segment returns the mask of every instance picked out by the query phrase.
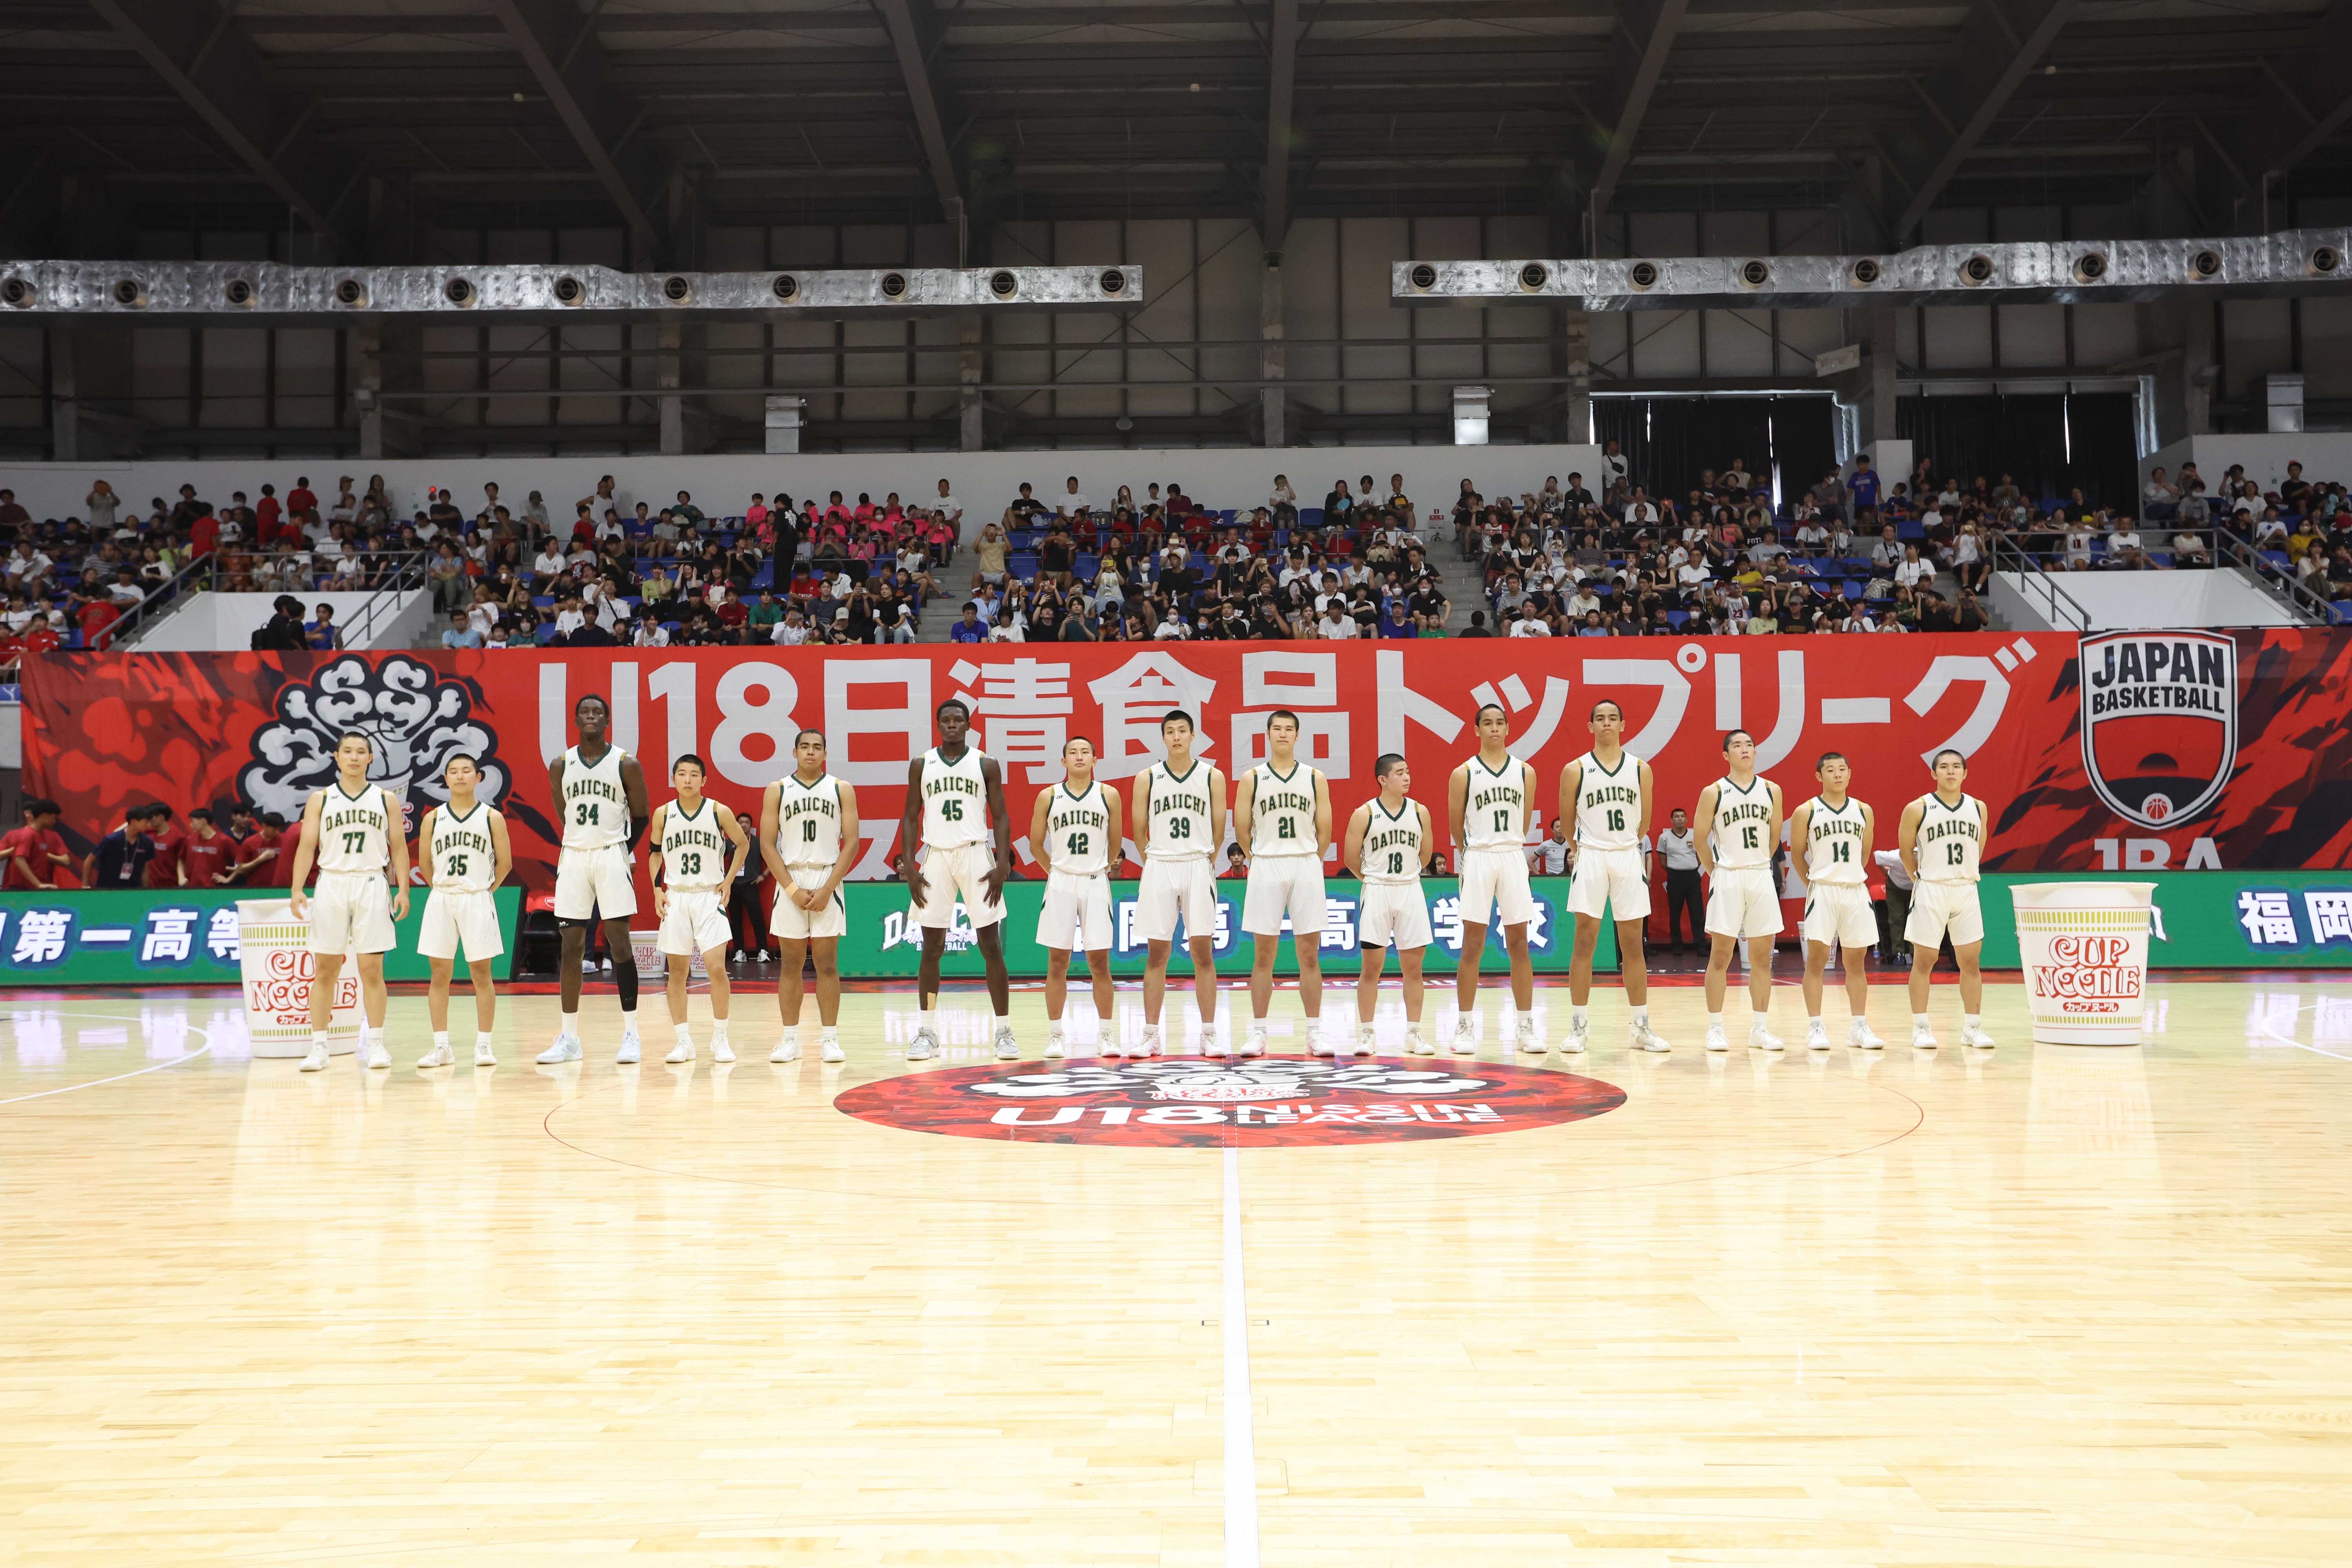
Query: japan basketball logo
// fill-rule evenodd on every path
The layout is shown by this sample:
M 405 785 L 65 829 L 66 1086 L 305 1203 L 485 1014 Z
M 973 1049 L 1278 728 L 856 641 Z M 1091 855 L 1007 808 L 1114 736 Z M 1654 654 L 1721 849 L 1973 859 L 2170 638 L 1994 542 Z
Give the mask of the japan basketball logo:
M 2234 769 L 2238 749 L 2236 643 L 2228 634 L 2122 632 L 2085 637 L 2079 650 L 2083 750 L 2085 773 L 2097 797 L 2126 821 L 2159 830 L 2195 817 L 2218 801 Z

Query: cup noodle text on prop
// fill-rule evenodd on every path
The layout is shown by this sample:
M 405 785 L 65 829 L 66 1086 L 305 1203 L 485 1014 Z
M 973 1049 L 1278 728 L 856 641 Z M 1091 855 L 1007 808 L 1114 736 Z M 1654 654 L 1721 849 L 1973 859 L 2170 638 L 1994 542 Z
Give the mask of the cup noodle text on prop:
M 311 1029 L 310 1005 L 314 966 L 308 923 L 296 919 L 289 903 L 281 900 L 239 900 L 238 907 L 243 989 L 252 1055 L 257 1058 L 289 1058 L 307 1055 Z M 356 959 L 348 956 L 337 980 L 330 1026 L 330 1053 L 346 1055 L 356 1048 L 361 1025 L 361 990 Z
M 2021 883 L 2011 888 L 2035 1040 L 2039 1043 L 2093 1046 L 2137 1046 L 2142 1043 L 2145 989 L 2154 884 L 2147 882 Z

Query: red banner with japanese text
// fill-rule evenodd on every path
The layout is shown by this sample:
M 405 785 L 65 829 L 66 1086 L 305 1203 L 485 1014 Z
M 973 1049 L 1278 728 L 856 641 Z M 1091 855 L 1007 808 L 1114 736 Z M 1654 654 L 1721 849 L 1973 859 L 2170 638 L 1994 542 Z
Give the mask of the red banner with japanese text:
M 2346 866 L 2352 843 L 2352 633 L 2269 630 L 2231 633 L 2050 634 L 1261 644 L 918 645 L 890 648 L 37 655 L 26 659 L 25 793 L 58 798 L 78 848 L 139 802 L 223 807 L 240 800 L 289 816 L 331 777 L 335 738 L 349 728 L 375 737 L 378 777 L 403 792 L 414 818 L 439 797 L 442 766 L 457 751 L 483 760 L 486 793 L 507 815 L 524 885 L 550 886 L 553 854 L 546 763 L 572 741 L 572 705 L 590 691 L 610 699 L 618 742 L 640 755 L 658 802 L 673 757 L 691 750 L 709 760 L 712 795 L 745 812 L 791 764 L 792 737 L 804 725 L 826 731 L 833 769 L 856 786 L 867 840 L 857 875 L 881 877 L 897 831 L 908 761 L 931 743 L 934 708 L 952 695 L 971 704 L 979 742 L 1003 763 L 1018 834 L 1035 791 L 1059 780 L 1063 740 L 1093 737 L 1105 777 L 1124 782 L 1157 758 L 1160 715 L 1181 706 L 1201 717 L 1202 752 L 1233 777 L 1263 757 L 1265 716 L 1278 707 L 1301 715 L 1307 757 L 1329 773 L 1338 821 L 1372 792 L 1375 756 L 1402 751 L 1444 837 L 1447 773 L 1475 748 L 1470 716 L 1488 700 L 1512 714 L 1515 751 L 1537 764 L 1547 805 L 1559 770 L 1588 748 L 1588 711 L 1604 697 L 1625 709 L 1628 748 L 1655 763 L 1655 827 L 1721 773 L 1720 731 L 1744 726 L 1792 807 L 1811 794 L 1818 753 L 1845 752 L 1888 849 L 1901 804 L 1928 788 L 1927 757 L 1948 745 L 1970 757 L 1969 786 L 1992 808 L 1989 869 L 2128 869 Z

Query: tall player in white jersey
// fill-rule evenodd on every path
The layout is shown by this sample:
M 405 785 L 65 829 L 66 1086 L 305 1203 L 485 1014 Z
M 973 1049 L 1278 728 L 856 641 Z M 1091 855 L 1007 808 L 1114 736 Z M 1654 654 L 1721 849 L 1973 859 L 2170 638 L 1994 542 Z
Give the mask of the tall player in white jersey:
M 1723 1017 L 1729 964 L 1736 944 L 1747 943 L 1751 1014 L 1749 1047 L 1778 1052 L 1783 1044 L 1768 1027 L 1773 946 L 1782 926 L 1773 861 L 1780 841 L 1784 798 L 1778 784 L 1757 774 L 1755 742 L 1748 731 L 1735 728 L 1725 734 L 1722 750 L 1727 774 L 1701 791 L 1694 816 L 1696 827 L 1696 850 L 1710 886 L 1705 924 L 1712 946 L 1705 982 L 1709 1020 L 1705 1047 L 1712 1052 L 1728 1049 Z
M 1872 806 L 1851 796 L 1852 766 L 1844 754 L 1830 751 L 1819 758 L 1815 772 L 1821 793 L 1796 809 L 1791 821 L 1790 846 L 1802 858 L 1807 894 L 1800 931 L 1805 945 L 1804 996 L 1808 1013 L 1808 1048 L 1825 1051 L 1831 1045 L 1822 1016 L 1825 966 L 1833 946 L 1842 950 L 1851 1012 L 1848 1045 L 1864 1050 L 1882 1049 L 1884 1043 L 1867 1025 L 1867 953 L 1877 939 L 1877 924 L 1865 882 L 1875 840 L 1875 816 Z
M 1386 753 L 1376 759 L 1377 796 L 1355 809 L 1346 828 L 1341 862 L 1362 880 L 1363 891 L 1357 921 L 1362 958 L 1357 990 L 1359 1021 L 1356 1055 L 1375 1055 L 1374 1021 L 1381 973 L 1391 941 L 1397 947 L 1407 1025 L 1407 1049 L 1412 1055 L 1435 1055 L 1435 1043 L 1424 1041 L 1421 1030 L 1423 999 L 1423 960 L 1432 934 L 1421 879 L 1422 869 L 1435 840 L 1429 809 L 1409 796 L 1412 781 L 1407 763 L 1400 753 Z
M 1319 954 L 1326 907 L 1322 855 L 1333 837 L 1328 783 L 1322 772 L 1297 759 L 1300 723 L 1295 712 L 1276 709 L 1266 720 L 1268 759 L 1242 776 L 1234 795 L 1234 832 L 1249 858 L 1242 925 L 1255 941 L 1250 987 L 1254 1018 L 1244 1054 L 1263 1055 L 1280 932 L 1286 915 L 1291 925 L 1307 1042 L 1312 1055 L 1332 1054 L 1319 1028 L 1322 985 Z
M 1931 765 L 1936 789 L 1906 807 L 1898 831 L 1898 853 L 1916 882 L 1905 935 L 1914 951 L 1910 984 L 1914 1047 L 1934 1049 L 1937 1043 L 1927 1014 L 1932 975 L 1944 939 L 1950 937 L 1958 964 L 1963 1008 L 1963 1045 L 1990 1050 L 1995 1040 L 1981 1028 L 1980 951 L 1984 930 L 1979 894 L 1981 857 L 1989 827 L 1989 814 L 1981 802 L 1963 792 L 1969 764 L 1960 752 L 1949 748 L 1936 753 Z
M 560 932 L 562 1028 L 554 1043 L 535 1059 L 543 1066 L 581 1060 L 578 1016 L 589 926 L 601 919 L 623 1015 L 624 1033 L 615 1065 L 635 1064 L 641 1055 L 636 1016 L 639 978 L 630 935 L 630 920 L 636 910 L 633 872 L 635 845 L 648 825 L 648 793 L 640 763 L 610 740 L 610 706 L 601 694 L 581 697 L 573 711 L 580 742 L 550 763 L 550 784 L 561 837 L 553 905 Z
M 1214 965 L 1218 907 L 1212 863 L 1224 835 L 1227 812 L 1226 782 L 1221 771 L 1192 752 L 1197 731 L 1191 713 L 1171 710 L 1160 723 L 1166 758 L 1139 773 L 1132 788 L 1131 828 L 1143 861 L 1137 899 L 1138 927 L 1148 943 L 1143 988 L 1146 1028 L 1139 1055 L 1150 1057 L 1160 1051 L 1160 1016 L 1167 983 L 1167 966 L 1180 919 L 1185 931 L 1193 967 L 1204 1054 L 1222 1055 L 1224 1048 L 1215 1034 L 1216 979 Z
M 428 1011 L 434 1036 L 432 1050 L 416 1064 L 420 1070 L 455 1064 L 447 1031 L 453 965 L 462 947 L 475 997 L 478 1026 L 474 1058 L 476 1068 L 496 1066 L 493 1032 L 495 1004 L 494 960 L 505 952 L 493 893 L 511 871 L 512 857 L 504 816 L 476 795 L 483 773 L 475 757 L 459 752 L 445 764 L 444 782 L 449 800 L 426 811 L 418 834 L 423 877 L 430 889 L 418 938 L 418 951 L 429 963 Z
M 1095 776 L 1095 747 L 1088 737 L 1071 737 L 1062 749 L 1066 778 L 1040 792 L 1033 806 L 1030 840 L 1046 881 L 1035 940 L 1048 952 L 1045 995 L 1049 1028 L 1045 1056 L 1060 1058 L 1067 1054 L 1063 1022 L 1073 940 L 1084 942 L 1103 1056 L 1118 1056 L 1120 1048 L 1112 1029 L 1113 998 L 1111 959 L 1115 928 L 1108 873 L 1123 857 L 1123 801 Z
M 919 1027 L 907 1052 L 908 1060 L 935 1058 L 939 1045 L 937 1012 L 941 953 L 961 897 L 982 955 L 993 1011 L 995 1056 L 1014 1060 L 1021 1054 L 1009 1020 L 1009 983 L 1003 952 L 1003 889 L 1013 868 L 1011 826 L 999 763 L 969 743 L 970 709 L 951 698 L 936 710 L 940 744 L 910 763 L 903 822 L 900 874 L 911 891 L 910 916 L 922 930 L 923 949 L 919 967 Z
M 1541 1051 L 1532 1016 L 1533 975 L 1527 934 L 1536 909 L 1528 879 L 1526 834 L 1535 789 L 1535 769 L 1508 752 L 1509 721 L 1502 707 L 1490 703 L 1480 706 L 1474 719 L 1480 752 L 1453 771 L 1449 780 L 1449 824 L 1456 848 L 1462 939 L 1456 974 L 1456 1019 L 1451 1046 L 1456 1055 L 1475 1055 L 1475 1023 L 1479 971 L 1491 918 L 1502 925 L 1509 956 L 1513 1028 L 1522 1050 Z
M 651 825 L 649 869 L 658 928 L 656 947 L 667 962 L 666 997 L 677 1040 L 665 1060 L 671 1066 L 692 1062 L 698 1054 L 689 1029 L 688 984 L 693 954 L 702 953 L 709 987 L 713 1019 L 711 1047 L 715 1062 L 735 1060 L 727 1034 L 731 996 L 725 955 L 731 936 L 725 890 L 733 885 L 749 853 L 749 837 L 734 811 L 702 794 L 708 770 L 699 755 L 688 752 L 676 759 L 671 778 L 677 797 L 656 809 Z
M 795 772 L 766 789 L 761 810 L 761 843 L 777 888 L 770 928 L 778 939 L 782 960 L 778 996 L 784 1034 L 769 1059 L 779 1064 L 799 1059 L 804 962 L 814 964 L 823 1060 L 837 1064 L 846 1058 L 838 1038 L 840 992 L 837 945 L 846 928 L 845 905 L 839 888 L 860 851 L 859 818 L 854 788 L 827 772 L 827 742 L 823 731 L 803 728 L 795 738 Z
M 311 1044 L 300 1070 L 318 1071 L 327 1068 L 332 999 L 345 954 L 357 954 L 366 1025 L 363 1062 L 370 1068 L 390 1068 L 391 1059 L 383 1037 L 389 1001 L 383 974 L 383 954 L 395 943 L 394 922 L 408 913 L 408 855 L 399 806 L 387 791 L 367 782 L 373 745 L 363 732 L 348 731 L 340 738 L 335 752 L 337 782 L 312 793 L 305 805 L 301 832 L 289 877 L 289 900 L 295 919 L 309 921 L 314 971 L 310 991 Z M 303 891 L 315 860 L 319 885 L 307 900 Z
M 1622 748 L 1624 716 L 1617 701 L 1603 699 L 1593 705 L 1587 720 L 1592 748 L 1561 773 L 1558 810 L 1578 845 L 1568 906 L 1575 920 L 1570 974 L 1571 1020 L 1563 1051 L 1579 1055 L 1590 1047 L 1588 1005 L 1599 927 L 1605 911 L 1614 917 L 1622 982 L 1631 1013 L 1631 1044 L 1634 1049 L 1662 1054 L 1671 1047 L 1650 1026 L 1643 929 L 1651 906 L 1644 842 L 1650 830 L 1656 787 L 1651 764 Z

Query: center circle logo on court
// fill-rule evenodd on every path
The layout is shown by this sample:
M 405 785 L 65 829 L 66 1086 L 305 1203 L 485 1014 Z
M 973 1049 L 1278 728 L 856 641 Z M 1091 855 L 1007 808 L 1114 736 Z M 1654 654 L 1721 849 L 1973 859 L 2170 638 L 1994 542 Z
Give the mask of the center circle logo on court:
M 1165 1148 L 1354 1145 L 1512 1132 L 1579 1121 L 1617 1109 L 1627 1096 L 1612 1084 L 1571 1074 L 1465 1060 L 1418 1065 L 1389 1061 L 1270 1057 L 1255 1058 L 1078 1059 L 1062 1063 L 1013 1063 L 916 1072 L 857 1086 L 836 1097 L 836 1109 L 860 1119 L 908 1131 L 999 1141 Z

